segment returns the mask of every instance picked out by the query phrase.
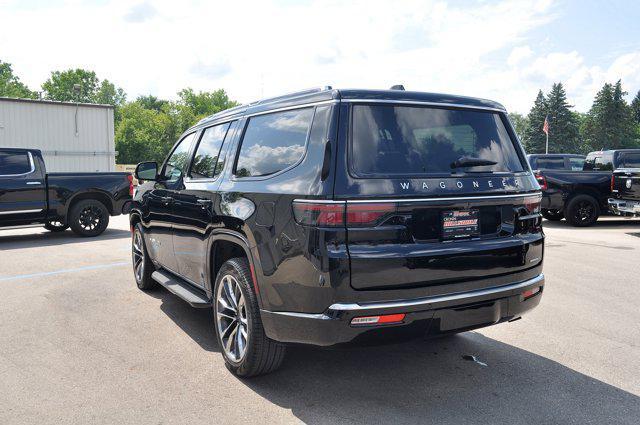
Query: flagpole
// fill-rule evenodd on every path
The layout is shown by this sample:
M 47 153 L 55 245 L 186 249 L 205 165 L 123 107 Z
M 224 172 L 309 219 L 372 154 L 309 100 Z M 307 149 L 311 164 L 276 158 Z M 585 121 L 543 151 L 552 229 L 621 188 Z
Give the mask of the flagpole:
M 547 131 L 546 136 L 546 152 L 544 153 L 548 154 L 549 142 L 549 136 Z

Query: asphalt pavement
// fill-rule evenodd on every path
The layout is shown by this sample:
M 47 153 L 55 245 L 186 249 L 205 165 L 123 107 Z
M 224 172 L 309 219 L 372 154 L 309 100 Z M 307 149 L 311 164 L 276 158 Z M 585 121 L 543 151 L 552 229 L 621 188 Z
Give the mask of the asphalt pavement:
M 211 312 L 192 308 L 162 288 L 147 294 L 136 289 L 130 263 L 130 236 L 126 217 L 116 217 L 102 237 L 87 239 L 77 237 L 70 231 L 55 235 L 40 228 L 0 231 L 0 424 L 86 423 L 155 424 L 218 423 L 336 423 L 553 424 L 639 424 L 640 416 L 640 221 L 607 217 L 591 228 L 580 229 L 545 221 L 547 240 L 545 255 L 546 286 L 540 306 L 521 320 L 451 337 L 385 346 L 331 350 L 291 346 L 282 368 L 275 373 L 248 380 L 237 379 L 226 370 L 215 339 Z M 464 360 L 474 355 L 477 361 Z

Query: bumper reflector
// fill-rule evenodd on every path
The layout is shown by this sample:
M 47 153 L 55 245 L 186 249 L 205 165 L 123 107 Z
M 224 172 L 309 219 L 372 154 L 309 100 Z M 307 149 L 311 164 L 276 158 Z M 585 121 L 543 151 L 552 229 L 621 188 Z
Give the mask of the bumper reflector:
M 537 287 L 530 289 L 523 292 L 522 295 L 524 300 L 525 300 L 532 297 L 538 293 L 540 292 L 540 287 Z
M 405 317 L 405 313 L 395 314 L 376 316 L 372 316 L 356 317 L 351 320 L 351 325 L 373 325 L 382 324 L 401 323 Z

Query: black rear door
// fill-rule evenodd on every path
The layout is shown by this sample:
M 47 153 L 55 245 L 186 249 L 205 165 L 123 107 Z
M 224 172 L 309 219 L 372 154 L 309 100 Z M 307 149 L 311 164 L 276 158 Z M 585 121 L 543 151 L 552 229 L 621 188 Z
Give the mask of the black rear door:
M 224 166 L 224 160 L 223 143 L 227 144 L 228 140 L 232 136 L 237 125 L 237 121 L 220 124 L 207 128 L 202 131 L 197 145 L 194 150 L 194 157 L 187 176 L 184 180 L 184 186 L 174 196 L 173 213 L 174 217 L 173 238 L 174 250 L 180 275 L 198 286 L 204 287 L 207 275 L 206 271 L 209 237 L 213 228 L 221 222 L 215 213 L 214 204 L 219 202 L 218 187 L 220 182 L 218 178 Z
M 0 225 L 8 226 L 38 222 L 44 219 L 46 212 L 46 185 L 44 171 L 36 162 L 36 158 L 29 152 L 24 150 L 0 149 Z
M 612 189 L 617 191 L 620 198 L 629 200 L 640 201 L 640 152 L 635 152 L 631 153 L 624 153 L 620 159 L 620 165 L 621 169 L 617 170 L 614 174 L 614 180 Z
M 433 287 L 434 293 L 465 290 L 465 283 L 485 279 L 484 285 L 496 285 L 490 278 L 511 275 L 514 282 L 542 263 L 543 247 L 539 213 L 540 193 L 503 112 L 490 110 L 449 109 L 410 105 L 355 104 L 343 109 L 342 122 L 349 123 L 347 160 L 344 168 L 348 171 L 336 185 L 336 199 L 345 198 L 352 288 L 361 290 Z

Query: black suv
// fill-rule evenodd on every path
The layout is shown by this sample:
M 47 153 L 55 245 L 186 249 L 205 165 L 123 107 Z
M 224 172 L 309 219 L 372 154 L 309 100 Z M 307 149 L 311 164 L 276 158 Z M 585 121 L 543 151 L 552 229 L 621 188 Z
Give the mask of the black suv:
M 503 107 L 495 102 L 472 98 L 396 90 L 337 90 L 326 88 L 296 93 L 231 109 L 202 120 L 181 137 L 162 166 L 147 162 L 137 165 L 136 178 L 146 181 L 136 191 L 131 212 L 134 274 L 139 288 L 147 291 L 159 283 L 195 307 L 212 308 L 218 342 L 227 365 L 236 375 L 249 376 L 273 371 L 281 364 L 287 342 L 322 346 L 458 332 L 518 319 L 539 303 L 544 283 L 542 271 L 544 237 L 541 226 L 539 188 Z

